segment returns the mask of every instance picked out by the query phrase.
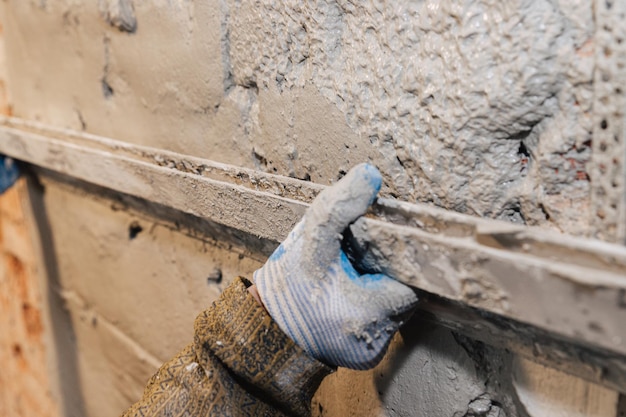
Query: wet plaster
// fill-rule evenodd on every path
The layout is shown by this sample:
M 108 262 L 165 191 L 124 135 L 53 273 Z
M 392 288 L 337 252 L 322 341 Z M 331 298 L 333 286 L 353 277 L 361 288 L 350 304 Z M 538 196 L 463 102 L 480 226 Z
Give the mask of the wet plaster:
M 9 75 L 14 86 L 13 107 L 18 115 L 138 143 L 325 184 L 332 183 L 356 163 L 370 159 L 385 175 L 384 195 L 404 200 L 426 202 L 457 211 L 521 223 L 541 225 L 585 235 L 589 209 L 595 27 L 591 2 L 516 1 L 505 4 L 490 1 L 397 3 L 384 5 L 372 0 L 357 5 L 331 1 L 302 4 L 296 1 L 134 2 L 127 0 L 104 0 L 87 4 L 60 1 L 42 8 L 28 1 L 3 5 L 8 37 Z
M 585 168 L 590 157 L 590 120 L 593 68 L 593 26 L 590 3 L 518 2 L 503 4 L 495 2 L 421 2 L 383 5 L 376 2 L 364 2 L 357 5 L 326 1 L 304 6 L 297 2 L 241 2 L 230 2 L 230 60 L 236 81 L 253 83 L 269 91 L 279 89 L 282 98 L 313 85 L 322 96 L 342 112 L 349 127 L 358 135 L 357 147 L 367 147 L 369 155 L 387 177 L 385 194 L 412 201 L 421 201 L 467 213 L 524 223 L 549 225 L 584 234 L 583 220 L 588 210 L 589 178 Z M 264 156 L 268 161 L 284 160 L 284 152 L 278 149 Z M 298 149 L 296 136 L 283 128 L 290 142 Z M 337 135 L 334 140 L 351 146 L 348 138 Z M 267 19 L 254 18 L 260 11 Z
M 313 411 L 316 416 L 352 415 L 381 416 L 433 415 L 450 416 L 474 416 L 470 412 L 477 409 L 476 398 L 487 398 L 483 384 L 471 358 L 455 340 L 453 335 L 449 330 L 428 324 L 419 320 L 412 320 L 394 339 L 389 352 L 378 366 L 370 371 L 361 372 L 342 369 L 327 378 L 322 384 L 313 401 Z M 419 381 L 430 381 L 425 384 Z M 479 416 L 488 414 L 475 414 Z

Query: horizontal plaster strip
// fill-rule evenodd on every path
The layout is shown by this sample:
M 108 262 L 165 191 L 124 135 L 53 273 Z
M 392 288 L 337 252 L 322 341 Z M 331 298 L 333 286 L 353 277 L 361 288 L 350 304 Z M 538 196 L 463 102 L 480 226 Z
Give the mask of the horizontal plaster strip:
M 471 336 L 534 358 L 545 363 L 616 389 L 626 392 L 626 247 L 503 222 L 477 218 L 427 206 L 380 198 L 368 215 L 350 227 L 349 250 L 361 259 L 360 266 L 364 270 L 388 273 L 402 282 L 434 295 L 420 307 L 434 315 L 435 320 Z M 0 152 L 20 160 L 88 182 L 179 210 L 277 243 L 285 237 L 323 186 L 307 182 L 228 165 L 193 157 L 13 118 L 0 118 Z

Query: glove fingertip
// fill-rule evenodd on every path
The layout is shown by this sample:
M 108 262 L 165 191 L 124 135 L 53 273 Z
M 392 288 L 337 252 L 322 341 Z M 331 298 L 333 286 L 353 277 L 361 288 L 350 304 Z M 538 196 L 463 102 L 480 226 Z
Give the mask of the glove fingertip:
M 377 195 L 381 188 L 382 184 L 382 176 L 380 172 L 374 165 L 367 163 L 362 164 L 358 165 L 354 168 L 368 184 L 370 192 L 371 193 L 368 206 L 372 204 Z
M 329 236 L 333 234 L 340 233 L 351 223 L 364 214 L 375 199 L 382 185 L 382 176 L 376 167 L 368 163 L 363 163 L 354 167 L 338 182 L 324 190 L 314 201 L 307 215 L 307 222 L 311 225 L 317 227 Z

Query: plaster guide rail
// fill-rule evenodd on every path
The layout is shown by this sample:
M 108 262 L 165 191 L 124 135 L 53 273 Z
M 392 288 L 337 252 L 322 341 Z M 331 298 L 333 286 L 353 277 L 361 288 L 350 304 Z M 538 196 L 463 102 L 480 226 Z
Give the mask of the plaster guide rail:
M 423 205 L 380 199 L 369 214 L 352 225 L 347 241 L 351 252 L 361 259 L 359 265 L 363 270 L 385 272 L 424 292 L 421 308 L 439 322 L 460 332 L 533 358 L 547 364 L 624 392 L 626 388 L 626 247 L 498 221 L 481 219 Z M 156 149 L 12 118 L 0 118 L 0 152 L 20 160 L 88 182 L 179 210 L 260 237 L 278 242 L 284 238 L 304 212 L 308 204 L 323 187 L 315 184 Z

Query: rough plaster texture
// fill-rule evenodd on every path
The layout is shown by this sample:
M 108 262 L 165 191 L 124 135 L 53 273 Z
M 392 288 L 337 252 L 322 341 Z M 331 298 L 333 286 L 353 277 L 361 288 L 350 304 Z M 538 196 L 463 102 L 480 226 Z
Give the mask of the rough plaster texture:
M 386 3 L 372 1 L 357 4 L 327 1 L 302 6 L 300 2 L 242 2 L 231 2 L 229 21 L 230 57 L 235 85 L 258 85 L 262 115 L 264 95 L 287 89 L 287 96 L 312 83 L 319 93 L 343 113 L 350 127 L 359 135 L 358 146 L 371 148 L 368 153 L 388 176 L 388 193 L 403 199 L 425 201 L 460 211 L 542 225 L 550 219 L 571 230 L 587 209 L 579 200 L 588 196 L 588 178 L 584 167 L 590 156 L 589 112 L 593 63 L 590 43 L 593 31 L 589 2 L 568 3 L 562 8 L 553 2 L 440 2 Z M 300 137 L 273 131 L 257 148 L 265 150 L 263 157 L 284 170 L 284 147 L 279 147 L 281 140 L 299 149 Z M 300 118 L 291 117 L 291 123 L 297 125 Z M 260 11 L 267 19 L 255 18 Z M 355 146 L 346 140 L 346 147 Z
M 623 202 L 616 200 L 611 212 L 597 214 L 605 196 L 623 196 L 621 188 L 610 183 L 622 170 L 621 146 L 601 147 L 594 134 L 604 126 L 596 113 L 600 101 L 620 144 L 625 142 L 616 120 L 623 120 L 623 92 L 596 70 L 599 53 L 606 59 L 603 64 L 619 76 L 624 69 L 596 45 L 608 46 L 621 59 L 617 30 L 605 30 L 599 19 L 613 16 L 611 10 L 600 13 L 591 1 L 417 1 L 413 2 L 269 1 L 100 0 L 92 3 L 70 0 L 10 1 L 0 4 L 0 14 L 6 37 L 6 69 L 12 112 L 18 116 L 232 164 L 329 184 L 357 162 L 372 160 L 385 175 L 384 195 L 404 200 L 426 202 L 458 211 L 618 240 L 620 231 L 606 224 L 616 224 Z M 228 233 L 195 233 L 199 221 L 186 229 L 149 207 L 121 204 L 97 191 L 73 187 L 57 179 L 48 179 L 40 202 L 48 257 L 70 314 L 72 348 L 60 360 L 70 370 L 61 384 L 82 392 L 75 402 L 64 407 L 68 415 L 115 415 L 140 393 L 143 383 L 155 367 L 190 339 L 192 318 L 217 295 L 224 284 L 205 283 L 217 266 L 226 280 L 236 274 L 249 274 L 263 262 L 252 240 L 233 239 Z M 524 379 L 515 373 L 512 354 L 453 336 L 448 330 L 418 328 L 413 331 L 424 339 L 405 338 L 397 356 L 370 373 L 341 372 L 326 381 L 315 401 L 317 415 L 359 415 L 550 416 L 539 407 L 581 392 L 536 380 L 568 377 L 538 371 L 538 378 Z M 602 175 L 597 149 L 618 159 L 617 167 Z M 596 93 L 601 81 L 605 101 Z
M 592 119 L 595 27 L 592 2 L 501 1 L 359 3 L 320 1 L 312 3 L 259 1 L 182 2 L 174 1 L 138 2 L 110 0 L 97 2 L 11 2 L 3 6 L 8 35 L 9 72 L 16 115 L 204 157 L 329 184 L 356 162 L 371 159 L 386 174 L 385 194 L 406 200 L 428 202 L 459 211 L 525 223 L 550 225 L 572 233 L 588 234 Z

